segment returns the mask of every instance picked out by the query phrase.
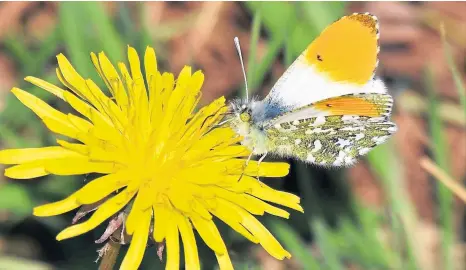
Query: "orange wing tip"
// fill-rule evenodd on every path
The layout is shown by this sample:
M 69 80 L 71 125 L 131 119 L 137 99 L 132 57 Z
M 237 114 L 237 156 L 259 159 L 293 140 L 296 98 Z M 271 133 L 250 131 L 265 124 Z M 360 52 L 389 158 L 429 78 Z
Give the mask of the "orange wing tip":
M 374 15 L 373 15 L 368 12 L 364 13 L 352 13 L 354 14 L 348 16 L 348 19 L 357 21 L 359 22 L 363 25 L 371 30 L 371 33 L 376 34 L 378 39 L 379 33 L 379 29 L 378 18 Z
M 330 25 L 309 45 L 303 54 L 303 62 L 308 65 L 313 66 L 317 72 L 325 73 L 331 81 L 344 82 L 359 85 L 363 85 L 373 78 L 378 64 L 377 56 L 380 50 L 379 41 L 379 26 L 377 17 L 369 13 L 355 13 L 343 17 Z

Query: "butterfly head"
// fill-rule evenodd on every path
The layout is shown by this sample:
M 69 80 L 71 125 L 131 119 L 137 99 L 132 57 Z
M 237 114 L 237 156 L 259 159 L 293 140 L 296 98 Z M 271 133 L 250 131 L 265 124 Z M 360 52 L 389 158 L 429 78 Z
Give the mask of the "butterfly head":
M 246 146 L 256 154 L 260 153 L 265 152 L 265 133 L 262 126 L 258 120 L 257 113 L 258 106 L 258 102 L 254 99 L 248 101 L 239 99 L 234 101 L 230 105 L 230 111 L 231 115 L 229 121 L 230 127 L 236 131 L 236 133 L 244 138 L 241 143 Z
M 239 99 L 234 101 L 230 104 L 230 111 L 234 118 L 236 118 L 237 119 L 232 122 L 243 123 L 251 123 L 253 120 L 252 110 L 253 104 L 254 101 L 249 101 L 241 99 Z

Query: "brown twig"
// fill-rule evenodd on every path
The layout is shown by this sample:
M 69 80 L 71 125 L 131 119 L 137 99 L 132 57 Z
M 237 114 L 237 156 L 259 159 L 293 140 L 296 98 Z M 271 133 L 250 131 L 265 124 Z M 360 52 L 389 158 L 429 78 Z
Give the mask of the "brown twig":
M 424 157 L 420 160 L 420 164 L 422 168 L 423 168 L 441 182 L 458 197 L 466 203 L 466 189 L 456 181 L 450 177 L 447 173 L 437 166 L 433 161 L 426 157 Z

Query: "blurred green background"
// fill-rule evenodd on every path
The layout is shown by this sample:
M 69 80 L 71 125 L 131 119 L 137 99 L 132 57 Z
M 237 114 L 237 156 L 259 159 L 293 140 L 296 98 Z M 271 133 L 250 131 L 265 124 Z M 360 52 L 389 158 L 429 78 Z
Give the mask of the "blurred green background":
M 202 104 L 222 95 L 229 98 L 243 94 L 242 74 L 233 42 L 235 36 L 240 37 L 251 91 L 263 96 L 283 72 L 326 25 L 348 13 L 369 11 L 380 18 L 381 46 L 379 75 L 385 80 L 395 100 L 394 119 L 401 129 L 388 143 L 380 146 L 353 168 L 326 170 L 289 160 L 293 168 L 285 179 L 268 179 L 266 184 L 301 195 L 305 215 L 293 211 L 289 221 L 266 216 L 261 219 L 294 257 L 288 261 L 276 261 L 261 249 L 223 227 L 222 231 L 236 269 L 465 269 L 465 220 L 464 204 L 430 172 L 438 167 L 463 188 L 466 178 L 466 95 L 463 82 L 466 71 L 466 3 L 404 2 L 200 2 L 193 3 L 183 2 L 80 2 L 2 2 L 0 9 L 0 149 L 54 145 L 56 140 L 33 113 L 20 103 L 9 91 L 14 86 L 27 90 L 64 111 L 71 110 L 51 95 L 24 82 L 23 78 L 30 75 L 58 83 L 55 73 L 56 55 L 63 52 L 82 75 L 102 84 L 90 61 L 89 52 L 105 51 L 113 62 L 126 59 L 126 45 L 133 45 L 141 54 L 148 45 L 155 47 L 160 68 L 177 74 L 186 63 L 206 73 Z M 104 228 L 61 242 L 55 240 L 56 234 L 70 224 L 74 213 L 50 218 L 36 218 L 31 215 L 33 206 L 62 199 L 84 184 L 86 176 L 74 177 L 50 176 L 28 181 L 12 181 L 0 175 L 0 269 L 97 269 L 95 262 L 100 245 L 94 244 Z M 163 269 L 156 255 L 156 247 L 147 248 L 141 269 Z M 202 269 L 216 268 L 215 257 L 204 244 L 200 244 Z M 440 32 L 442 23 L 446 31 L 444 38 Z M 123 247 L 120 257 L 125 253 L 127 247 Z

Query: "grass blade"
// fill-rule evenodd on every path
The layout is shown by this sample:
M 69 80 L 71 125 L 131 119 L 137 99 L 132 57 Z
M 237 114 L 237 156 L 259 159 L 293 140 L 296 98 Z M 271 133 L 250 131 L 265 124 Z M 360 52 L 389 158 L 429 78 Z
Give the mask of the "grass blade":
M 392 230 L 398 235 L 404 235 L 406 239 L 406 243 L 408 254 L 408 263 L 405 269 L 426 269 L 425 267 L 419 268 L 419 261 L 420 256 L 416 247 L 416 239 L 414 239 L 415 233 L 417 226 L 417 218 L 412 205 L 406 192 L 406 187 L 404 181 L 403 172 L 395 152 L 394 151 L 395 147 L 390 139 L 387 143 L 380 145 L 369 153 L 367 158 L 372 170 L 378 175 L 389 203 L 391 211 L 393 212 L 395 219 L 392 225 Z M 402 226 L 398 226 L 398 217 Z
M 247 76 L 250 80 L 249 83 L 251 86 L 254 85 L 255 73 L 255 67 L 254 63 L 256 60 L 256 56 L 258 45 L 260 35 L 261 23 L 261 11 L 260 6 L 254 14 L 252 25 L 251 34 L 251 38 L 249 51 L 250 51 L 248 58 L 247 69 Z M 251 87 L 249 90 L 249 93 L 252 97 L 256 89 Z M 240 95 L 242 98 L 246 98 L 246 91 L 242 91 Z
M 433 176 L 435 177 L 440 181 L 448 188 L 457 196 L 466 203 L 466 190 L 463 186 L 453 179 L 444 171 L 436 165 L 433 161 L 426 157 L 425 157 L 420 160 L 421 167 L 422 167 Z
M 305 269 L 310 269 L 308 270 L 316 269 L 320 269 L 319 263 L 310 253 L 309 248 L 301 240 L 299 236 L 292 228 L 285 223 L 281 221 L 275 221 L 269 225 L 271 229 L 277 237 L 284 245 L 285 247 L 292 255 L 301 265 Z
M 441 34 L 444 50 L 445 57 L 447 61 L 448 66 L 453 77 L 454 82 L 458 92 L 460 101 L 462 105 L 464 112 L 463 116 L 466 116 L 466 91 L 462 77 L 455 64 L 454 61 L 450 46 L 446 39 L 446 35 L 444 27 L 443 28 L 443 24 L 440 29 L 441 29 Z
M 124 48 L 123 44 L 119 35 L 112 23 L 111 19 L 108 14 L 105 10 L 102 2 L 87 2 L 85 6 L 87 11 L 88 17 L 89 20 L 95 30 L 95 32 L 99 37 L 100 44 L 102 48 L 99 48 L 99 51 L 103 50 L 110 59 L 119 60 L 119 61 L 123 60 L 125 56 L 123 52 Z
M 432 150 L 434 159 L 439 166 L 443 170 L 448 173 L 450 172 L 448 156 L 449 158 L 446 142 L 445 129 L 438 113 L 438 109 L 439 103 L 437 99 L 433 88 L 435 84 L 433 72 L 431 67 L 428 67 L 425 73 L 425 82 L 428 93 L 429 101 L 429 126 L 432 139 Z M 454 240 L 453 215 L 453 197 L 451 191 L 443 185 L 437 185 L 439 204 L 439 214 L 443 235 L 442 239 L 443 263 L 444 269 L 449 270 L 453 269 L 452 247 Z
M 331 233 L 325 225 L 323 221 L 319 220 L 311 221 L 311 225 L 315 232 L 316 237 L 316 241 L 322 254 L 324 258 L 324 262 L 329 270 L 341 270 L 345 269 L 341 263 L 339 259 L 339 253 L 333 244 L 330 238 L 331 237 Z M 320 267 L 315 269 L 321 269 Z

